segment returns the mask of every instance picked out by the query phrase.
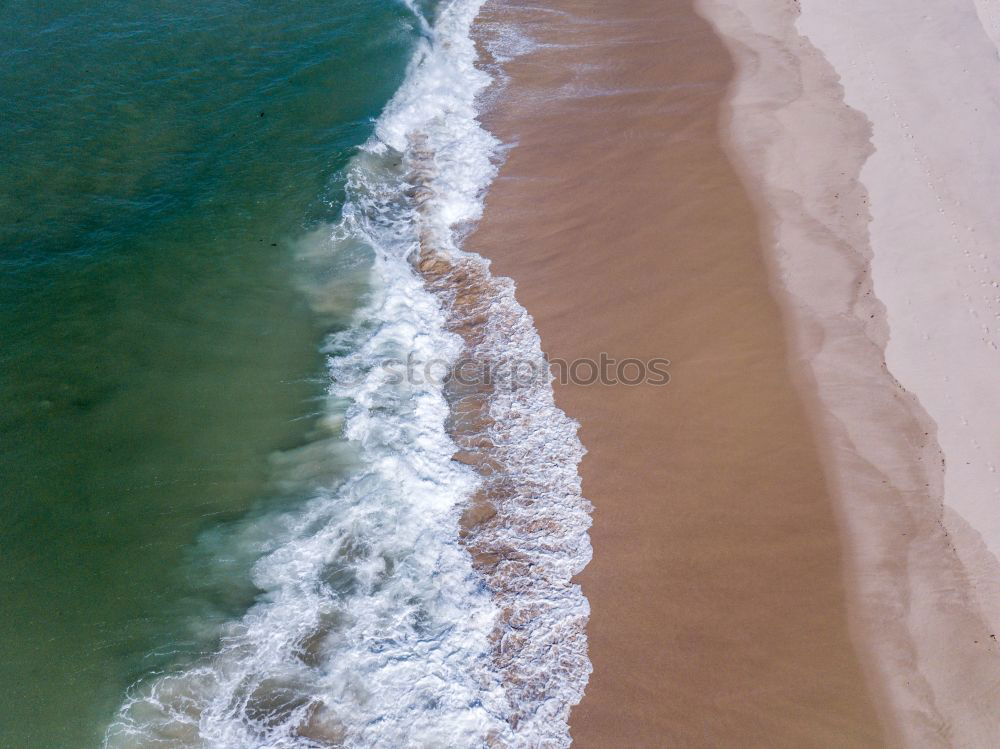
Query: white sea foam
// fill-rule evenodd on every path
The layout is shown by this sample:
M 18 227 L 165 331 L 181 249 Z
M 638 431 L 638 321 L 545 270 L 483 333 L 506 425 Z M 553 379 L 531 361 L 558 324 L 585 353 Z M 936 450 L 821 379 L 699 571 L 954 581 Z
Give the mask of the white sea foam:
M 492 579 L 477 571 L 459 535 L 459 520 L 475 491 L 491 481 L 452 459 L 457 447 L 448 431 L 449 403 L 438 381 L 399 377 L 391 361 L 455 359 L 467 344 L 449 330 L 448 303 L 414 271 L 411 261 L 429 235 L 440 253 L 486 268 L 485 261 L 458 248 L 456 232 L 481 216 L 483 192 L 495 174 L 498 142 L 477 123 L 476 101 L 491 79 L 475 66 L 476 51 L 469 32 L 483 0 L 452 0 L 442 3 L 412 61 L 404 83 L 377 123 L 375 135 L 349 166 L 348 193 L 341 222 L 332 233 L 330 252 L 371 257 L 371 292 L 351 327 L 330 337 L 330 422 L 343 415 L 343 435 L 354 446 L 352 471 L 334 486 L 319 489 L 303 507 L 259 521 L 251 537 L 261 550 L 251 576 L 261 595 L 243 618 L 228 625 L 217 652 L 188 667 L 136 684 L 106 736 L 107 747 L 566 747 L 568 709 L 579 700 L 590 670 L 583 629 L 588 603 L 569 579 L 590 560 L 588 503 L 581 498 L 577 465 L 583 453 L 573 422 L 555 407 L 548 383 L 496 392 L 490 404 L 491 438 L 505 467 L 506 499 L 495 522 L 478 530 L 477 543 L 513 550 Z M 481 355 L 543 362 L 539 340 L 509 281 L 495 279 Z M 433 173 L 422 187 L 408 182 L 416 147 Z M 310 294 L 322 311 L 322 283 Z

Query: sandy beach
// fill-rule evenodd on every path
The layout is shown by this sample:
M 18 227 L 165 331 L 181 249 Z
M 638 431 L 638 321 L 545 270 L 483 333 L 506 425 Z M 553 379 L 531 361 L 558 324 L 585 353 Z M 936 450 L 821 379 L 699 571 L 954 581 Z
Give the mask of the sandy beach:
M 558 406 L 582 423 L 581 437 L 589 452 L 581 465 L 585 495 L 594 503 L 593 560 L 579 578 L 592 609 L 588 632 L 594 673 L 570 724 L 575 745 L 583 747 L 725 746 L 879 746 L 884 734 L 850 630 L 838 522 L 814 433 L 788 363 L 784 321 L 772 291 L 754 206 L 722 143 L 719 122 L 734 68 L 723 44 L 689 4 L 639 1 L 620 3 L 493 4 L 481 20 L 487 38 L 491 21 L 523 27 L 540 48 L 504 66 L 511 79 L 486 118 L 487 126 L 513 148 L 487 198 L 485 218 L 466 246 L 493 260 L 493 272 L 516 280 L 518 300 L 532 313 L 549 357 L 669 358 L 672 380 L 667 387 L 558 387 Z
M 486 216 L 468 245 L 493 261 L 493 273 L 512 277 L 551 357 L 670 358 L 672 382 L 663 388 L 557 386 L 557 403 L 582 424 L 584 493 L 594 503 L 593 560 L 579 579 L 593 609 L 588 630 L 594 674 L 570 721 L 575 746 L 995 746 L 1000 735 L 1000 663 L 997 656 L 998 589 L 997 364 L 996 184 L 998 104 L 997 17 L 988 4 L 929 2 L 924 8 L 726 0 L 657 3 L 638 0 L 622 3 L 493 3 L 481 20 L 486 40 L 496 24 L 524 28 L 535 48 L 504 66 L 510 80 L 485 117 L 489 128 L 514 147 L 487 199 Z
M 1000 675 L 997 647 L 996 475 L 997 429 L 996 266 L 989 247 L 998 230 L 991 200 L 996 193 L 994 133 L 1000 116 L 993 90 L 1000 74 L 995 45 L 971 2 L 888 6 L 875 13 L 861 3 L 832 7 L 813 2 L 781 8 L 753 0 L 705 0 L 699 7 L 724 36 L 738 66 L 725 128 L 734 163 L 738 163 L 767 227 L 765 241 L 793 345 L 793 365 L 814 417 L 847 543 L 851 619 L 893 740 L 906 746 L 995 746 L 1000 736 Z

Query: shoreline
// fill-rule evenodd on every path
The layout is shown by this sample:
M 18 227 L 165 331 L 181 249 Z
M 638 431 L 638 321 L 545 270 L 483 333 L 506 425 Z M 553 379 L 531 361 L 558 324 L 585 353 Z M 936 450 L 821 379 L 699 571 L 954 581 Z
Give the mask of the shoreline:
M 527 30 L 535 49 L 504 64 L 506 84 L 483 118 L 503 143 L 515 144 L 486 198 L 485 216 L 465 244 L 491 261 L 493 274 L 515 280 L 518 299 L 533 317 L 547 355 L 568 360 L 597 355 L 671 359 L 671 383 L 663 389 L 555 386 L 558 407 L 581 423 L 583 492 L 593 503 L 593 560 L 578 578 L 590 603 L 589 648 L 594 671 L 582 701 L 570 715 L 573 744 L 586 747 L 686 745 L 881 746 L 885 738 L 850 629 L 839 523 L 811 420 L 789 361 L 786 324 L 776 301 L 756 211 L 720 137 L 719 121 L 735 70 L 719 38 L 688 2 L 631 1 L 614 6 L 557 0 L 540 7 L 517 3 L 488 3 L 477 24 L 483 38 L 504 24 Z

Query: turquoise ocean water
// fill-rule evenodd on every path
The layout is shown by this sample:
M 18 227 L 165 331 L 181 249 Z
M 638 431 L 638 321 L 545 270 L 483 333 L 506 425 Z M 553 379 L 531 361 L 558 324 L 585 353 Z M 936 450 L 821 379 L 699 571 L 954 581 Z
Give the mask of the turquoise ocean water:
M 130 684 L 213 646 L 214 623 L 243 613 L 257 592 L 246 572 L 252 559 L 220 550 L 245 517 L 302 500 L 304 482 L 282 468 L 282 458 L 314 443 L 324 380 L 321 340 L 345 321 L 356 300 L 348 287 L 318 315 L 301 292 L 303 241 L 340 211 L 343 167 L 401 81 L 421 29 L 412 8 L 392 0 L 300 0 L 296 2 L 116 0 L 101 2 L 0 3 L 0 613 L 0 745 L 6 749 L 98 747 Z

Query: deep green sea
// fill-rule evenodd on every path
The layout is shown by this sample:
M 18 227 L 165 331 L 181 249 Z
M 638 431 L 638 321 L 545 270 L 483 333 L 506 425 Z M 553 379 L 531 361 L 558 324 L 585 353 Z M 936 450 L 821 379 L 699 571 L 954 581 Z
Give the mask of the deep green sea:
M 0 3 L 0 676 L 0 748 L 67 749 L 98 746 L 131 683 L 204 649 L 214 636 L 208 623 L 240 616 L 254 598 L 245 559 L 221 557 L 214 540 L 249 514 L 298 501 L 299 484 L 282 475 L 280 458 L 314 439 L 325 383 L 322 338 L 345 321 L 357 299 L 345 291 L 319 317 L 301 291 L 302 247 L 312 231 L 337 218 L 344 188 L 338 175 L 400 83 L 420 32 L 412 9 L 395 0 L 256 1 L 58 0 Z

